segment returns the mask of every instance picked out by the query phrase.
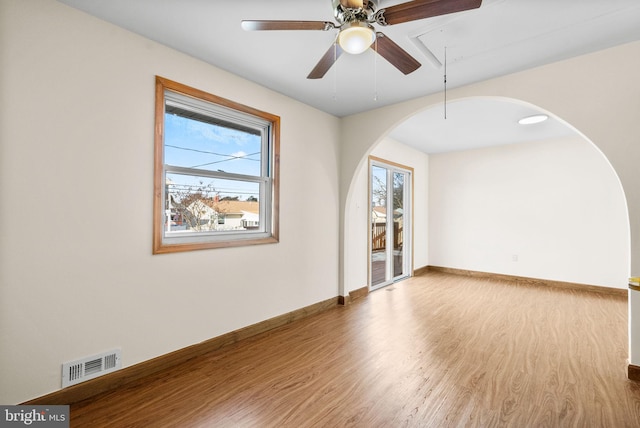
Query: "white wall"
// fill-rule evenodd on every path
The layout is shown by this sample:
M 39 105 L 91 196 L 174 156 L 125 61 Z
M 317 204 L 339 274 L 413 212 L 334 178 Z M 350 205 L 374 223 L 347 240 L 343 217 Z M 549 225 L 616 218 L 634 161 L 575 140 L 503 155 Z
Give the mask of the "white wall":
M 626 204 L 620 183 L 609 163 L 595 147 L 580 136 L 568 138 L 435 155 L 430 155 L 429 196 L 429 249 L 431 265 L 627 289 L 629 264 L 629 231 Z
M 1 0 L 0 5 L 0 299 L 0 404 L 18 403 L 57 390 L 61 384 L 61 363 L 121 346 L 125 367 L 130 365 L 338 295 L 338 236 L 312 224 L 329 225 L 338 223 L 338 119 L 51 0 Z M 280 244 L 152 256 L 154 76 L 159 75 L 215 94 L 281 116 Z
M 413 256 L 415 269 L 428 265 L 428 238 L 427 234 L 428 226 L 427 222 L 428 214 L 427 180 L 428 174 L 428 155 L 413 148 L 389 138 L 385 138 L 373 148 L 370 154 L 381 159 L 413 168 L 413 185 L 413 211 L 414 215 L 413 226 Z M 351 291 L 368 286 L 368 265 L 369 261 L 368 252 L 368 212 L 367 208 L 369 203 L 368 187 L 368 156 L 365 156 L 359 166 L 354 179 L 353 194 L 350 200 L 346 221 L 348 233 L 347 241 L 349 242 L 347 257 L 348 261 L 345 265 L 346 274 L 349 280 L 345 294 Z

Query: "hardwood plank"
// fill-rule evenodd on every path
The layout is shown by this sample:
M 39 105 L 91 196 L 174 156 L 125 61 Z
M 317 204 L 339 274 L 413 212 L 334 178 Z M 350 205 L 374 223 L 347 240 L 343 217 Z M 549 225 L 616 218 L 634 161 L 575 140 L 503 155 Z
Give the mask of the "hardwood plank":
M 305 427 L 309 426 L 414 427 L 572 426 L 637 427 L 640 420 L 640 384 L 627 380 L 627 298 L 622 296 L 491 279 L 431 272 L 373 292 L 347 306 L 337 307 L 235 343 L 116 390 L 71 406 L 71 426 L 86 427 L 239 427 Z

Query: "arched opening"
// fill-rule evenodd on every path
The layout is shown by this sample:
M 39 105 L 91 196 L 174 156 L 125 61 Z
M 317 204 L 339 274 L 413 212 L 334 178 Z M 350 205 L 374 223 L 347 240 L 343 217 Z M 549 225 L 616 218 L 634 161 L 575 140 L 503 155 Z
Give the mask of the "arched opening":
M 625 289 L 630 267 L 630 230 L 625 195 L 617 175 L 603 153 L 580 132 L 550 112 L 548 126 L 523 128 L 516 119 L 543 109 L 511 98 L 471 97 L 457 100 L 449 105 L 447 119 L 443 119 L 443 104 L 426 107 L 378 138 L 363 157 L 352 180 L 345 207 L 345 293 L 361 287 L 367 280 L 366 259 L 367 243 L 366 186 L 367 156 L 371 154 L 415 168 L 414 267 L 437 266 Z M 442 140 L 448 140 L 452 146 L 442 149 Z

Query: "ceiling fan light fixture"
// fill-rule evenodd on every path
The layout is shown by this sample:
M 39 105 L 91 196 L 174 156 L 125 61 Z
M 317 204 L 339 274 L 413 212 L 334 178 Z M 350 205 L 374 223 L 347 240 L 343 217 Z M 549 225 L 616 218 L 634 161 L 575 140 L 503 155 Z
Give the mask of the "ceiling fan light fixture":
M 360 54 L 367 50 L 375 40 L 376 36 L 375 32 L 372 26 L 363 22 L 354 21 L 354 22 L 349 23 L 340 30 L 338 37 L 338 43 L 345 52 L 352 54 Z
M 524 125 L 535 124 L 540 123 L 546 121 L 549 117 L 548 115 L 544 114 L 538 114 L 530 116 L 529 116 L 522 118 L 518 121 L 519 124 Z

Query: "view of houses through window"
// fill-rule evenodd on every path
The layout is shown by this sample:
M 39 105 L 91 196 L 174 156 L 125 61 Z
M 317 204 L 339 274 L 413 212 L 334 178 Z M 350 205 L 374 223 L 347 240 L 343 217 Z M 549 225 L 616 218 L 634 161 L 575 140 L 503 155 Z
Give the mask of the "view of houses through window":
M 167 174 L 165 195 L 166 199 L 166 232 L 190 231 L 191 232 L 214 231 L 255 230 L 259 228 L 260 213 L 258 195 L 260 190 L 255 185 L 252 193 L 247 195 L 248 191 L 252 190 L 250 185 L 246 187 L 247 193 L 229 193 L 227 189 L 232 189 L 232 187 L 224 187 L 224 180 L 208 180 L 204 178 L 195 183 L 189 181 L 198 177 Z M 233 186 L 238 184 L 232 182 L 226 186 Z

